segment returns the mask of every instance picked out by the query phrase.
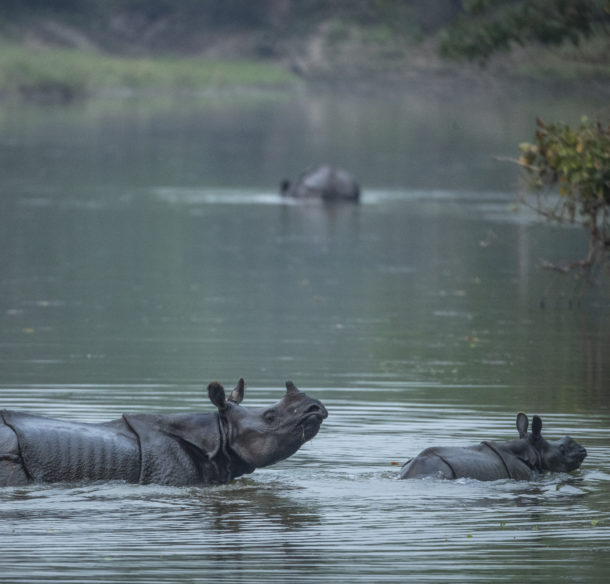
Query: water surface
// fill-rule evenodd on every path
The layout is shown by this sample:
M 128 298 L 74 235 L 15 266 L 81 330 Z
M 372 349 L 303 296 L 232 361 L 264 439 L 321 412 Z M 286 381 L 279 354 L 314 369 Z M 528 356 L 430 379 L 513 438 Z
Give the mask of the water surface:
M 486 99 L 415 94 L 379 100 L 366 97 L 296 96 L 289 98 L 138 102 L 110 100 L 62 109 L 5 105 L 0 112 L 0 391 L 3 407 L 83 421 L 109 420 L 126 412 L 211 410 L 202 388 L 214 378 L 229 386 L 243 375 L 249 384 L 244 404 L 262 406 L 278 399 L 286 378 L 324 402 L 330 413 L 318 436 L 290 459 L 224 486 L 176 488 L 115 483 L 14 488 L 0 491 L 0 582 L 203 582 L 300 581 L 401 582 L 408 581 L 605 582 L 610 572 L 609 437 L 610 335 L 607 285 L 580 291 L 576 281 L 540 271 L 540 256 L 556 262 L 584 254 L 587 244 L 579 229 L 536 224 L 527 212 L 512 210 L 520 182 L 516 169 L 491 157 L 514 155 L 515 145 L 530 136 L 538 112 L 572 121 L 601 107 L 596 98 L 493 95 Z M 516 412 L 542 415 L 547 438 L 571 434 L 590 452 L 579 473 L 544 477 L 532 483 L 424 480 L 396 481 L 399 465 L 426 446 L 514 438 Z M 323 159 L 349 167 L 364 182 L 363 204 L 333 207 L 284 201 L 275 190 L 280 179 Z

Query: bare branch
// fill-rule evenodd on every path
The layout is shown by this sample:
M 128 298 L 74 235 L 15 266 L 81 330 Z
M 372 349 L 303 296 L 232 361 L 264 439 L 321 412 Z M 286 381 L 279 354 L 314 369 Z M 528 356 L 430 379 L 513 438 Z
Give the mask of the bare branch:
M 554 271 L 565 274 L 565 273 L 569 273 L 576 269 L 582 269 L 588 271 L 592 266 L 592 262 L 588 260 L 581 260 L 567 264 L 559 265 L 548 261 L 544 259 L 540 259 L 541 265 L 542 268 Z
M 517 165 L 525 169 L 536 172 L 541 171 L 540 167 L 524 164 L 520 159 L 512 157 L 502 156 L 493 156 L 494 160 L 502 162 L 509 162 Z

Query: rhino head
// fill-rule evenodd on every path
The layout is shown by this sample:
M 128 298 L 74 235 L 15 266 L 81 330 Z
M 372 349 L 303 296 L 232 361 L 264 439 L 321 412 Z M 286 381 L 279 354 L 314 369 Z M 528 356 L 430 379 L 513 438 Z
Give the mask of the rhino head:
M 218 410 L 225 446 L 232 451 L 244 462 L 251 467 L 258 468 L 267 466 L 291 456 L 306 442 L 316 435 L 323 421 L 328 415 L 327 410 L 321 402 L 298 390 L 292 382 L 286 382 L 287 390 L 282 399 L 272 406 L 259 409 L 246 409 L 239 404 L 243 401 L 245 385 L 241 378 L 227 400 L 224 388 L 219 383 L 213 382 L 207 386 L 209 398 Z
M 587 453 L 586 449 L 570 437 L 566 436 L 559 440 L 553 441 L 548 441 L 542 437 L 542 419 L 538 416 L 533 416 L 531 432 L 528 432 L 529 421 L 527 416 L 523 413 L 519 413 L 517 417 L 517 427 L 521 441 L 527 445 L 527 452 L 522 452 L 517 455 L 521 458 L 525 458 L 529 466 L 542 471 L 559 472 L 570 472 L 579 468 Z

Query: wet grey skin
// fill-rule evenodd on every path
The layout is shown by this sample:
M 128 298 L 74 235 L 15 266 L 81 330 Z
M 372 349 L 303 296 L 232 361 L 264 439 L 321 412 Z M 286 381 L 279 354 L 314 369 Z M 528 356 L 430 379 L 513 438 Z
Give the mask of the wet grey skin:
M 293 382 L 286 382 L 286 392 L 280 401 L 267 408 L 251 409 L 241 406 L 246 386 L 242 378 L 227 399 L 223 386 L 214 381 L 207 386 L 208 395 L 217 411 L 209 413 L 175 414 L 126 414 L 117 420 L 101 423 L 80 423 L 7 410 L 0 411 L 0 486 L 13 486 L 40 483 L 122 480 L 131 483 L 173 485 L 199 485 L 227 483 L 235 478 L 289 457 L 316 435 L 328 413 L 322 403 L 297 389 Z
M 528 432 L 529 420 L 525 413 L 518 413 L 516 422 L 519 435 L 519 440 L 504 442 L 484 441 L 477 445 L 462 447 L 433 447 L 425 449 L 419 454 L 405 463 L 400 472 L 399 479 L 434 477 L 447 479 L 470 478 L 486 481 L 503 479 L 530 480 L 543 472 L 570 472 L 579 468 L 587 454 L 586 449 L 569 436 L 553 442 L 545 440 L 542 436 L 542 419 L 534 415 L 531 432 Z
M 280 184 L 280 195 L 300 199 L 317 199 L 327 202 L 358 202 L 360 197 L 360 185 L 348 171 L 328 165 L 318 165 L 305 170 L 294 183 L 285 178 Z

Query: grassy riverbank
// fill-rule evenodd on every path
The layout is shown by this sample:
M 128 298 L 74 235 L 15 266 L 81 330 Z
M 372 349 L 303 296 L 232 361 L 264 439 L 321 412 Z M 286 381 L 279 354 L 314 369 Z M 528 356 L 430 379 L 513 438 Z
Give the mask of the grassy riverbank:
M 544 53 L 524 51 L 496 59 L 484 70 L 441 60 L 430 46 L 414 46 L 392 62 L 386 56 L 382 65 L 374 66 L 378 56 L 370 53 L 354 63 L 351 51 L 334 50 L 327 59 L 318 56 L 316 61 L 303 59 L 304 70 L 297 75 L 282 61 L 263 61 L 252 58 L 231 56 L 216 58 L 205 56 L 155 56 L 141 57 L 110 55 L 90 49 L 57 48 L 53 47 L 33 48 L 15 43 L 0 43 L 0 96 L 60 102 L 67 102 L 105 93 L 195 93 L 243 88 L 268 89 L 286 89 L 304 81 L 366 83 L 374 78 L 376 86 L 385 79 L 399 84 L 434 78 L 447 80 L 465 75 L 472 80 L 483 78 L 508 82 L 569 83 L 596 82 L 598 86 L 610 86 L 610 64 L 605 57 L 607 46 L 598 42 L 578 49 L 564 48 Z
M 0 44 L 0 94 L 14 96 L 69 101 L 105 91 L 150 92 L 188 91 L 197 92 L 213 89 L 228 89 L 237 87 L 275 88 L 289 86 L 296 82 L 296 77 L 278 65 L 257 61 L 203 58 L 184 56 L 146 58 L 106 55 L 95 51 L 55 48 L 32 49 L 21 44 Z
M 431 81 L 448 87 L 456 79 L 464 81 L 473 89 L 493 83 L 530 83 L 580 85 L 593 82 L 596 87 L 610 92 L 610 35 L 602 28 L 577 47 L 568 44 L 558 48 L 530 45 L 494 55 L 483 69 L 475 64 L 441 58 L 437 49 L 444 30 L 440 21 L 425 35 L 421 24 L 408 31 L 406 18 L 391 26 L 386 21 L 372 22 L 329 14 L 284 28 L 246 27 L 218 28 L 180 21 L 182 36 L 172 29 L 167 18 L 158 27 L 167 34 L 156 42 L 140 40 L 156 21 L 146 20 L 138 26 L 130 20 L 122 27 L 129 32 L 128 41 L 107 23 L 96 31 L 90 19 L 70 20 L 66 14 L 44 14 L 27 18 L 0 21 L 0 96 L 66 102 L 106 92 L 121 93 L 193 93 L 241 88 L 283 89 L 299 83 L 340 83 L 369 88 L 386 88 L 388 81 L 397 87 L 420 87 Z

